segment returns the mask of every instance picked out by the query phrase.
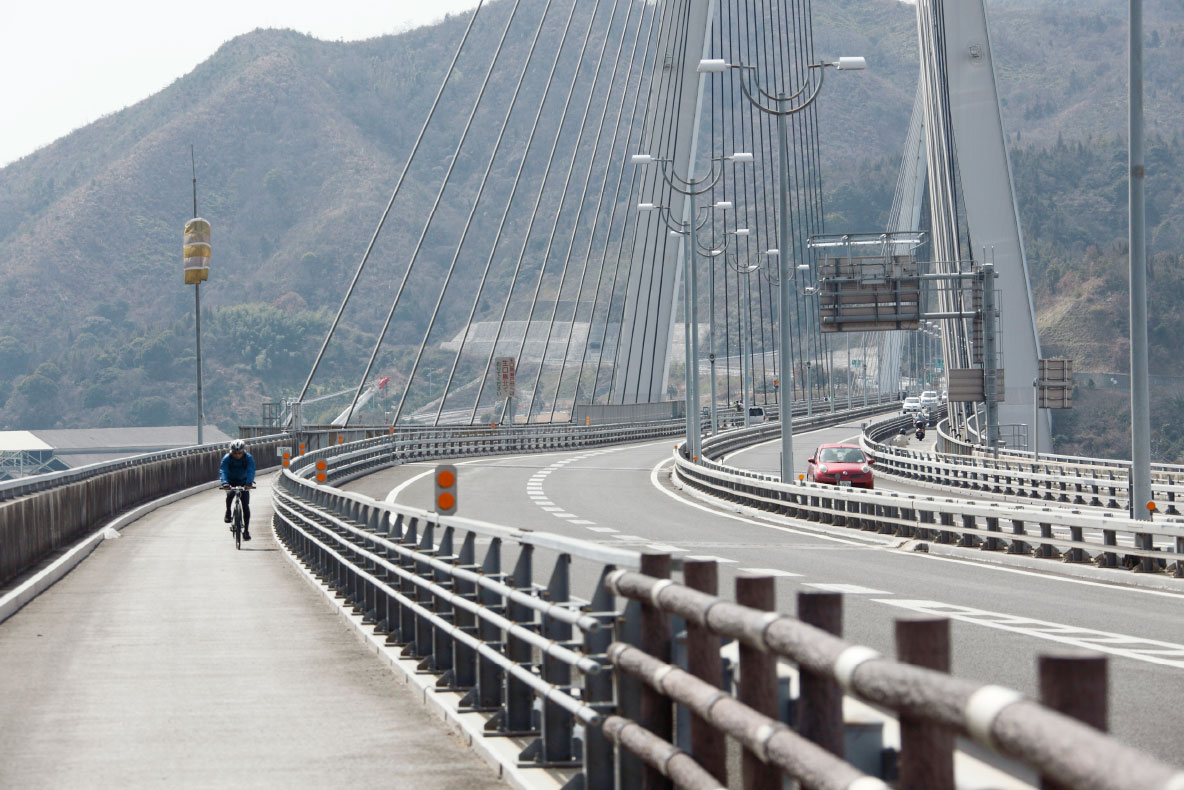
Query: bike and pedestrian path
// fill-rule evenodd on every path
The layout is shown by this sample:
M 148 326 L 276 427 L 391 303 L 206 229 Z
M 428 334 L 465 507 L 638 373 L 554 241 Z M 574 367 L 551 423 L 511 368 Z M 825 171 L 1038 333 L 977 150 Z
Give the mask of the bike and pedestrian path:
M 155 510 L 107 540 L 67 576 L 0 625 L 0 787 L 43 788 L 78 787 L 413 787 L 417 790 L 481 790 L 508 786 L 454 731 L 422 705 L 417 693 L 370 650 L 283 554 L 271 531 L 270 485 L 275 476 L 264 476 L 252 497 L 251 541 L 238 552 L 222 519 L 224 494 L 214 488 Z

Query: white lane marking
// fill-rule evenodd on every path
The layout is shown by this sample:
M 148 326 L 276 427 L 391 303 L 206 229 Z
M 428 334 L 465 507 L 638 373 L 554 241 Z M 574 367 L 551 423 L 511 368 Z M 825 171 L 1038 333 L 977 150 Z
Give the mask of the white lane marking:
M 802 574 L 771 568 L 740 568 L 736 570 L 755 575 L 765 576 L 786 577 L 801 577 Z
M 550 514 L 558 518 L 569 519 L 576 519 L 577 515 L 565 512 L 553 512 Z
M 803 586 L 817 589 L 823 591 L 857 595 L 889 595 L 893 593 L 886 591 L 873 589 L 852 584 L 838 583 L 803 583 Z
M 633 542 L 646 542 L 650 539 L 639 536 L 631 535 L 614 534 L 613 537 L 619 540 Z
M 583 519 L 576 519 L 578 520 L 573 520 L 572 524 L 583 525 L 593 525 L 597 522 Z
M 1184 669 L 1184 645 L 1071 626 L 1018 616 L 925 600 L 879 599 L 876 602 L 920 613 L 939 616 L 1028 636 L 1150 663 Z
M 541 509 L 546 512 L 553 513 L 562 512 L 564 509 L 561 507 L 552 505 L 550 506 L 541 506 Z
M 618 530 L 611 528 L 607 527 L 603 527 L 590 526 L 588 529 L 595 532 L 602 533 L 616 533 Z
M 726 563 L 733 564 L 738 562 L 732 559 L 711 555 L 689 555 L 684 559 L 688 559 L 704 561 L 715 561 L 719 563 Z
M 412 484 L 421 479 L 434 473 L 435 469 L 430 469 L 412 477 L 392 489 L 385 497 L 385 502 L 394 504 L 399 494 Z
M 685 549 L 675 546 L 660 544 L 648 544 L 647 548 L 657 551 L 670 553 L 687 551 Z

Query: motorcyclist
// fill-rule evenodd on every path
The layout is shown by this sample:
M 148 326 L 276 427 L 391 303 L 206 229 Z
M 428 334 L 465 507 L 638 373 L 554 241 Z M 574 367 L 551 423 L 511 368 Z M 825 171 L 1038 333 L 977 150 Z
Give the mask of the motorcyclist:
M 220 476 L 221 488 L 226 489 L 224 523 L 232 522 L 231 511 L 234 496 L 234 492 L 229 489 L 233 486 L 253 487 L 256 473 L 256 465 L 252 455 L 246 451 L 246 443 L 239 438 L 231 442 L 220 464 Z M 241 491 L 244 525 L 243 540 L 247 541 L 251 540 L 249 529 L 250 513 L 250 491 Z
M 891 438 L 888 443 L 895 447 L 907 448 L 909 443 L 908 436 L 908 429 L 905 427 L 901 427 L 896 435 Z

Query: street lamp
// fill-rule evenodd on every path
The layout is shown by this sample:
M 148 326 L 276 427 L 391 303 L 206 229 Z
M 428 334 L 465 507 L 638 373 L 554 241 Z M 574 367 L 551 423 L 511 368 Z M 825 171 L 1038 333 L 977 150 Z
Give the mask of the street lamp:
M 715 265 L 709 266 L 709 346 L 711 434 L 714 435 L 718 429 L 719 422 L 717 411 L 718 406 L 716 370 L 715 337 L 716 317 L 715 300 Z M 734 237 L 746 237 L 750 231 L 746 228 L 739 228 L 733 231 L 724 231 L 727 237 L 719 247 L 710 249 L 699 248 L 699 253 L 711 259 L 724 255 Z M 733 208 L 731 201 L 720 201 L 715 204 L 715 208 L 729 210 Z
M 826 66 L 840 70 L 860 70 L 867 67 L 863 57 L 841 57 L 838 61 L 822 62 L 808 66 L 809 77 L 797 91 L 788 95 L 781 93 L 775 96 L 763 90 L 756 81 L 755 66 L 729 63 L 722 59 L 703 59 L 697 66 L 698 73 L 721 73 L 731 69 L 739 69 L 741 73 L 741 90 L 750 103 L 763 113 L 777 117 L 779 144 L 779 249 L 785 252 L 779 256 L 779 267 L 782 281 L 787 282 L 790 276 L 789 261 L 790 255 L 788 209 L 788 136 L 786 126 L 786 117 L 807 108 L 817 97 L 822 86 Z M 792 424 L 792 409 L 781 403 L 781 480 L 788 483 L 794 479 Z M 790 309 L 790 288 L 782 287 L 780 293 L 780 341 L 783 357 L 783 376 L 785 375 L 784 354 L 791 344 L 789 315 Z
M 739 152 L 722 158 L 713 158 L 711 172 L 700 178 L 684 178 L 674 171 L 672 160 L 643 153 L 631 155 L 630 162 L 638 166 L 660 165 L 659 173 L 666 184 L 687 199 L 686 221 L 676 221 L 671 217 L 669 208 L 649 202 L 637 204 L 640 211 L 657 211 L 669 230 L 676 234 L 688 236 L 684 261 L 686 272 L 684 279 L 684 316 L 686 359 L 687 425 L 687 445 L 689 457 L 696 462 L 701 456 L 701 422 L 699 417 L 700 401 L 698 390 L 697 281 L 695 258 L 698 243 L 696 232 L 708 220 L 707 215 L 700 221 L 695 204 L 695 198 L 713 189 L 723 175 L 724 169 L 715 165 L 726 161 L 752 163 L 752 153 Z M 724 210 L 732 209 L 732 202 L 720 200 L 709 208 Z M 712 399 L 712 419 L 715 423 L 715 403 Z

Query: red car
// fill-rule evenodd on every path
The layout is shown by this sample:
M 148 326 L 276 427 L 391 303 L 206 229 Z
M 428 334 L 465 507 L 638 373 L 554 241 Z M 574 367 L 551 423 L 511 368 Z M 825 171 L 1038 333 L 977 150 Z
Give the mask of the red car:
M 843 486 L 850 486 L 870 489 L 874 488 L 873 475 L 871 467 L 875 460 L 866 457 L 858 445 L 846 444 L 821 444 L 808 462 L 806 481 Z

